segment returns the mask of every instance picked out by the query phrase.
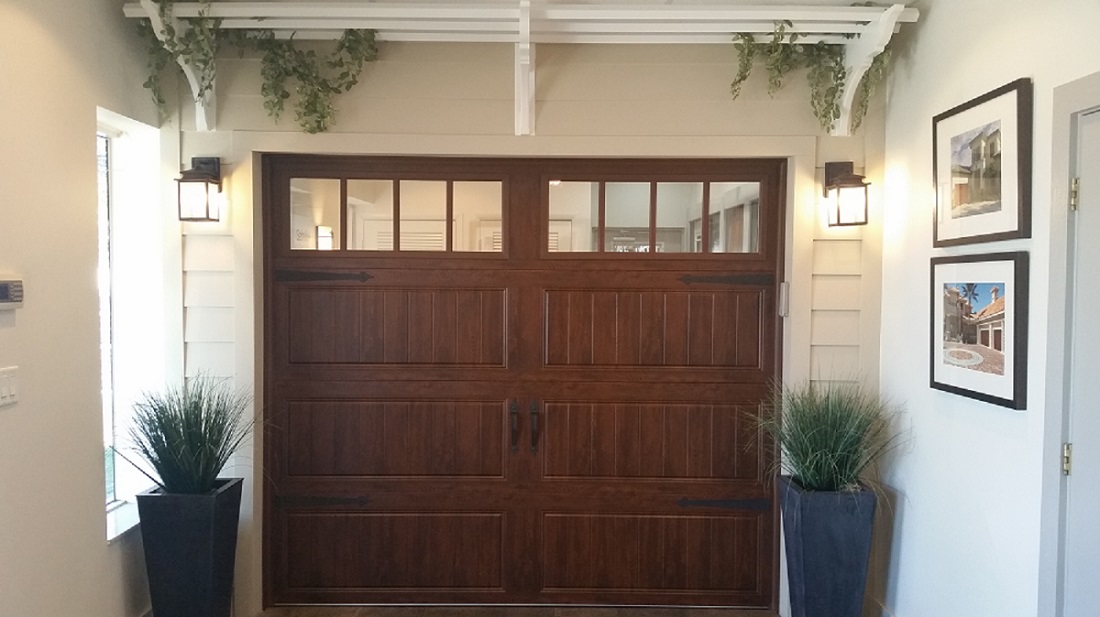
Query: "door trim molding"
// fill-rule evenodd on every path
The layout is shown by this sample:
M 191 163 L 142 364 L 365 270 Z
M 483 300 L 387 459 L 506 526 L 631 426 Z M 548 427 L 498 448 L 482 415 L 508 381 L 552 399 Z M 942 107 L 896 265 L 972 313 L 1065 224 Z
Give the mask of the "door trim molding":
M 1050 233 L 1049 298 L 1046 344 L 1047 359 L 1045 408 L 1049 410 L 1043 433 L 1041 480 L 1038 601 L 1040 614 L 1063 615 L 1067 490 L 1066 478 L 1061 472 L 1061 446 L 1068 436 L 1069 418 L 1068 389 L 1070 305 L 1067 301 L 1069 264 L 1073 258 L 1070 239 L 1069 200 L 1070 179 L 1075 172 L 1075 148 L 1079 119 L 1086 113 L 1100 109 L 1100 73 L 1096 73 L 1055 88 L 1053 93 Z

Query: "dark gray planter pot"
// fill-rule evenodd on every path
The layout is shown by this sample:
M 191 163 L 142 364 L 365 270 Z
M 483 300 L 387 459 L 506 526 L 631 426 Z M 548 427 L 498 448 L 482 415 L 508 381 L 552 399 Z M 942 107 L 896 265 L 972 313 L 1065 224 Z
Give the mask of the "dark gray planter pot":
M 212 493 L 196 495 L 162 493 L 159 489 L 137 495 L 142 538 L 154 617 L 230 617 L 238 524 L 243 478 L 219 479 L 217 488 Z
M 861 617 L 866 581 L 876 496 L 872 491 L 846 492 L 805 491 L 788 476 L 780 476 L 779 487 L 785 542 L 792 617 Z

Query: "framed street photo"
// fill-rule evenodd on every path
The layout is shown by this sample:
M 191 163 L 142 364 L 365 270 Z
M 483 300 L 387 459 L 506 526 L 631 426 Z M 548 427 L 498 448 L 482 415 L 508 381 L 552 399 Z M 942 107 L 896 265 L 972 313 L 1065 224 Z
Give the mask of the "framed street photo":
M 931 263 L 931 353 L 930 386 L 935 389 L 1018 410 L 1026 409 L 1028 309 L 1028 252 L 1007 252 L 932 258 Z
M 1033 91 L 1031 79 L 1017 80 L 933 117 L 933 170 L 935 190 L 935 203 L 933 227 L 933 246 L 940 247 L 1031 237 L 1031 183 Z

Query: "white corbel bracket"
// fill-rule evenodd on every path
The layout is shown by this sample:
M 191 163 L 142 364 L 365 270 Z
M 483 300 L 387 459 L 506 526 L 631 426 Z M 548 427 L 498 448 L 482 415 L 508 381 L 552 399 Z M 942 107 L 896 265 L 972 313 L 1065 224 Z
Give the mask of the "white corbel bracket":
M 200 81 L 194 67 L 181 58 L 179 64 L 191 89 L 192 97 L 195 102 L 195 119 L 196 129 L 200 131 L 212 131 L 215 126 L 215 96 L 213 87 L 200 97 Z M 140 0 L 140 4 L 150 20 L 152 27 L 158 38 L 163 44 L 166 34 L 165 25 L 155 0 Z M 173 18 L 171 24 L 175 32 L 181 32 L 182 25 Z
M 897 22 L 905 9 L 905 5 L 895 4 L 885 10 L 879 18 L 864 25 L 858 37 L 851 42 L 845 44 L 846 79 L 840 104 L 840 114 L 832 132 L 833 136 L 849 136 L 852 116 L 852 110 L 858 85 L 876 57 L 883 51 L 893 35 Z
M 515 46 L 515 135 L 534 135 L 535 101 L 535 48 L 531 41 L 531 15 L 530 0 L 520 0 L 519 9 L 518 40 Z

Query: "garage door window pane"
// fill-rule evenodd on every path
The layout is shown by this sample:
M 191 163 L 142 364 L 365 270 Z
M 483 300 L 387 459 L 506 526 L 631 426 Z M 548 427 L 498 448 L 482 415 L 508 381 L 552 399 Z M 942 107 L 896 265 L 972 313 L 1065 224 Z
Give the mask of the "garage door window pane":
M 549 188 L 549 230 L 546 249 L 551 252 L 587 252 L 599 250 L 597 244 L 599 199 L 598 190 L 599 184 L 595 182 L 551 181 Z
M 399 182 L 400 190 L 400 240 L 399 251 L 446 251 L 446 225 L 447 183 L 443 181 L 415 181 L 403 180 Z
M 349 230 L 348 239 L 349 250 L 393 250 L 393 180 L 347 180 L 347 218 Z
M 498 181 L 454 181 L 453 186 L 453 251 L 503 252 L 502 213 L 503 209 L 502 190 L 502 183 Z
M 711 217 L 717 217 L 717 223 L 710 228 L 718 233 L 711 233 L 710 238 L 712 252 L 731 253 L 759 253 L 759 207 L 760 187 L 759 183 L 711 183 L 710 188 L 710 209 Z
M 296 250 L 331 250 L 340 248 L 340 212 L 341 206 L 340 181 L 336 179 L 294 178 L 290 180 L 291 224 L 290 247 Z
M 650 252 L 650 182 L 608 182 L 606 185 L 604 250 L 608 252 Z M 658 242 L 657 250 L 661 251 L 662 247 Z
M 703 197 L 704 185 L 701 181 L 692 183 L 656 183 L 656 220 L 657 250 L 664 253 L 703 252 L 701 220 L 703 209 Z

